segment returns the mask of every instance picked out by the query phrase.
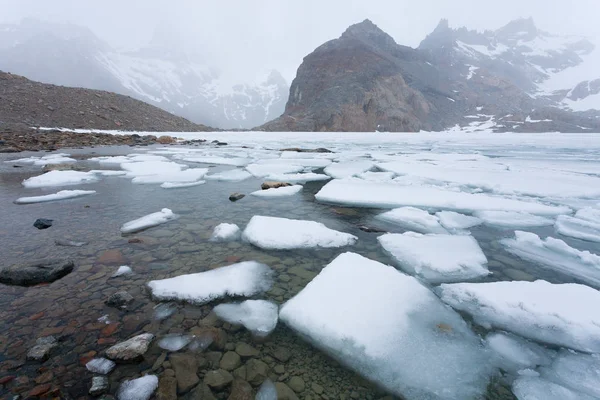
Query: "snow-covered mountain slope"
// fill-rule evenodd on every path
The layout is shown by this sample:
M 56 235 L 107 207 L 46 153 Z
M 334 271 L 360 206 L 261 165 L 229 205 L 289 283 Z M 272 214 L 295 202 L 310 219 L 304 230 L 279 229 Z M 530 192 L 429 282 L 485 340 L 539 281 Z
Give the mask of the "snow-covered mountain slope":
M 492 74 L 507 80 L 526 92 L 533 99 L 541 100 L 543 104 L 574 111 L 600 110 L 600 50 L 586 38 L 574 36 L 558 36 L 538 29 L 531 18 L 514 20 L 496 31 L 475 32 L 465 28 L 453 29 L 449 27 L 448 21 L 442 20 L 436 29 L 421 44 L 419 48 L 428 51 L 438 59 L 445 59 L 461 69 L 462 78 L 468 80 Z
M 32 20 L 24 20 L 20 25 L 0 25 L 0 70 L 20 74 L 38 81 L 63 85 L 107 90 L 134 97 L 196 122 L 219 128 L 253 128 L 277 117 L 283 112 L 290 87 L 276 70 L 259 73 L 251 82 L 240 82 L 223 74 L 195 56 L 191 56 L 161 47 L 153 42 L 146 48 L 133 52 L 117 51 L 101 41 L 90 30 L 72 25 L 50 24 Z

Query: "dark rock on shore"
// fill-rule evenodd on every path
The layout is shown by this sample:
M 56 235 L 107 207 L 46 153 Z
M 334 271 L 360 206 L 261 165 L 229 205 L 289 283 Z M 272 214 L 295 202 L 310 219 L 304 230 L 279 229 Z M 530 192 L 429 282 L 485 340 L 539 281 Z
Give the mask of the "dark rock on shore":
M 51 219 L 46 219 L 40 218 L 35 221 L 33 225 L 36 228 L 41 230 L 46 229 L 51 227 L 53 223 L 53 220 Z
M 14 265 L 0 269 L 0 283 L 11 285 L 28 286 L 44 283 L 49 283 L 58 280 L 71 272 L 74 268 L 74 262 L 70 260 L 41 260 L 30 264 L 22 265 Z

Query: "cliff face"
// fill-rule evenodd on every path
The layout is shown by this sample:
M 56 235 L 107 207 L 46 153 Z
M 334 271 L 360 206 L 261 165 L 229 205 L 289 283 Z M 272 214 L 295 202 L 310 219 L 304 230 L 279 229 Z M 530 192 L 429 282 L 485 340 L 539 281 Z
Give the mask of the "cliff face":
M 495 32 L 478 33 L 464 29 L 452 30 L 443 20 L 433 33 L 426 38 L 418 49 L 401 46 L 368 19 L 350 27 L 337 39 L 327 42 L 305 57 L 291 86 L 289 97 L 284 114 L 279 118 L 258 128 L 270 131 L 403 131 L 462 129 L 477 130 L 481 127 L 498 131 L 600 131 L 600 119 L 596 118 L 597 112 L 574 112 L 563 108 L 550 96 L 538 96 L 541 66 L 534 68 L 532 62 L 554 69 L 559 64 L 566 68 L 579 62 L 572 54 L 591 51 L 589 45 L 579 41 L 565 48 L 564 57 L 559 57 L 556 52 L 548 50 L 548 58 L 530 54 L 533 50 L 523 50 L 521 40 L 528 40 L 537 43 L 544 33 L 537 30 L 531 20 L 518 20 Z M 570 92 L 571 98 L 580 94 L 584 96 L 596 90 L 595 81 L 591 81 Z M 519 62 L 519 51 L 523 51 L 523 59 Z

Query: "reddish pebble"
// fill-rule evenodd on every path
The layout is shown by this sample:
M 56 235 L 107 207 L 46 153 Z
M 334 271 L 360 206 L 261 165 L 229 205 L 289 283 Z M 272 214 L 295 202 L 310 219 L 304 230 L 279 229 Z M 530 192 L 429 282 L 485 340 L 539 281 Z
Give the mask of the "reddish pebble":
M 103 336 L 110 336 L 115 333 L 119 326 L 119 324 L 117 323 L 111 323 L 101 330 L 102 337 Z
M 118 341 L 114 338 L 99 338 L 97 342 L 98 345 L 111 345 L 116 343 Z
M 239 262 L 241 259 L 241 257 L 237 256 L 228 256 L 225 260 L 227 261 L 225 262 L 235 263 Z
M 83 365 L 87 364 L 90 361 L 96 356 L 97 352 L 95 351 L 90 351 L 80 356 L 80 364 Z
M 50 384 L 45 384 L 34 387 L 28 394 L 28 397 L 38 397 L 50 391 L 52 387 L 51 386 Z
M 37 313 L 29 317 L 30 320 L 34 321 L 39 319 L 44 316 L 44 311 Z
M 17 377 L 13 376 L 6 376 L 1 378 L 0 379 L 0 385 L 4 385 L 12 381 Z

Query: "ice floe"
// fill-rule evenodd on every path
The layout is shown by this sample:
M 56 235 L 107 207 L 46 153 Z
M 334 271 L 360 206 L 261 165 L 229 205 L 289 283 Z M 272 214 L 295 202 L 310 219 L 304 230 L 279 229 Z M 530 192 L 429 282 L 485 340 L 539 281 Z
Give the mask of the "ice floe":
M 371 161 L 365 160 L 358 160 L 354 161 L 350 161 L 335 163 L 330 165 L 323 170 L 328 175 L 334 178 L 346 178 L 354 176 L 368 171 L 374 168 L 376 164 Z
M 357 237 L 350 234 L 341 232 L 328 228 L 323 224 L 318 222 L 265 216 L 253 216 L 242 235 L 243 239 L 256 246 L 265 249 L 288 249 L 322 247 L 323 248 L 332 248 L 352 245 L 356 242 Z
M 486 266 L 487 259 L 475 239 L 470 236 L 460 236 L 444 234 L 431 234 L 425 235 L 413 232 L 407 232 L 403 234 L 385 234 L 377 238 L 381 245 L 404 271 L 418 276 L 432 283 L 454 282 L 472 279 L 488 275 L 490 273 Z
M 73 190 L 63 190 L 56 193 L 52 194 L 38 196 L 26 197 L 22 197 L 15 200 L 15 204 L 29 204 L 47 202 L 56 201 L 74 198 L 95 194 L 97 191 Z
M 600 381 L 600 355 L 596 354 L 580 354 L 567 350 L 562 350 L 549 367 L 545 367 L 541 369 L 541 373 L 542 377 L 575 391 L 581 392 L 596 399 L 600 398 L 600 387 L 598 384 Z
M 259 160 L 255 162 L 258 164 L 276 164 L 291 165 L 300 166 L 308 168 L 324 168 L 330 165 L 332 162 L 331 160 L 324 158 L 297 158 L 291 159 L 287 158 L 273 159 Z
M 217 305 L 213 310 L 219 318 L 232 324 L 241 324 L 254 335 L 260 337 L 266 337 L 275 329 L 278 319 L 278 308 L 277 304 L 264 300 L 247 300 L 239 304 L 235 303 Z
M 116 364 L 114 361 L 104 358 L 95 358 L 86 363 L 86 367 L 89 371 L 93 373 L 107 375 L 115 368 Z
M 479 211 L 474 213 L 474 215 L 482 220 L 485 224 L 490 225 L 509 228 L 546 226 L 550 226 L 554 224 L 554 220 L 552 219 L 523 212 L 503 211 Z
M 404 186 L 399 184 L 370 182 L 358 179 L 349 179 L 339 180 L 329 181 L 314 197 L 321 202 L 360 207 L 383 208 L 395 208 L 405 206 L 432 208 L 456 211 L 468 212 L 488 210 L 521 211 L 539 215 L 556 215 L 570 213 L 571 209 L 565 206 L 554 206 L 532 201 L 525 201 L 479 193 L 455 192 L 434 187 L 414 186 Z
M 169 189 L 185 188 L 190 187 L 198 186 L 203 184 L 207 182 L 203 180 L 199 180 L 201 181 L 189 182 L 184 182 L 180 183 L 176 182 L 165 182 L 160 185 L 162 188 Z
M 272 181 L 279 181 L 293 183 L 299 183 L 315 181 L 322 181 L 332 179 L 328 175 L 313 173 L 298 173 L 296 174 L 272 174 L 268 175 L 265 179 Z
M 235 169 L 222 172 L 209 175 L 206 176 L 205 179 L 210 180 L 220 181 L 235 182 L 239 182 L 252 177 L 252 175 L 246 171 L 239 169 Z
M 124 266 L 120 266 L 114 274 L 113 272 L 112 278 L 117 277 L 125 275 L 130 275 L 133 273 L 132 268 L 126 265 L 122 265 Z
M 206 164 L 225 165 L 242 167 L 248 165 L 252 160 L 248 158 L 229 158 L 221 157 L 199 156 L 183 156 L 179 159 L 189 162 Z
M 254 176 L 260 178 L 268 176 L 274 174 L 286 174 L 302 172 L 305 167 L 293 164 L 293 160 L 289 160 L 290 165 L 277 163 L 278 164 L 251 164 L 246 167 L 246 170 Z
M 388 182 L 392 180 L 396 175 L 395 173 L 391 172 L 378 172 L 368 171 L 363 173 L 356 175 L 358 178 L 369 181 L 378 182 Z
M 126 171 L 112 170 L 90 170 L 89 173 L 96 174 L 103 176 L 122 176 L 127 174 L 127 172 Z
M 27 188 L 36 188 L 58 186 L 75 185 L 85 183 L 92 183 L 98 181 L 99 179 L 95 173 L 67 170 L 62 171 L 54 170 L 41 175 L 32 177 L 27 179 L 22 182 L 23 186 Z
M 252 261 L 247 261 L 199 273 L 183 275 L 167 279 L 151 281 L 148 284 L 154 298 L 160 300 L 178 300 L 185 301 L 195 304 L 203 304 L 227 296 L 252 296 L 269 290 L 272 284 L 272 271 L 267 265 Z
M 163 208 L 161 211 L 150 214 L 137 219 L 126 223 L 122 225 L 121 230 L 122 233 L 134 233 L 152 227 L 169 222 L 177 218 L 177 215 L 167 208 Z
M 455 212 L 451 211 L 440 211 L 435 214 L 438 218 L 441 225 L 445 228 L 450 231 L 459 231 L 467 229 L 482 224 L 482 220 L 476 217 L 470 216 Z
M 600 224 L 600 208 L 592 207 L 587 207 L 580 209 L 576 212 L 575 217 L 581 219 Z
M 54 154 L 41 157 L 31 157 L 5 161 L 6 163 L 19 164 L 29 164 L 37 166 L 41 166 L 59 164 L 65 164 L 76 163 L 77 160 L 69 157 L 69 154 L 62 153 L 58 154 Z
M 221 223 L 215 227 L 211 236 L 210 240 L 215 242 L 224 241 L 233 241 L 239 239 L 241 235 L 241 231 L 239 227 L 235 224 L 227 223 Z
M 147 375 L 140 378 L 130 380 L 126 380 L 121 383 L 118 390 L 117 395 L 117 400 L 149 400 L 152 395 L 158 386 L 158 378 L 154 375 Z
M 516 231 L 514 238 L 501 239 L 501 243 L 505 246 L 506 250 L 525 260 L 534 262 L 541 265 L 582 280 L 596 287 L 600 287 L 600 256 L 586 251 L 581 251 L 570 246 L 562 240 L 550 237 L 543 240 L 537 235 L 533 233 L 520 231 Z
M 259 197 L 268 198 L 284 197 L 291 196 L 298 193 L 303 189 L 303 185 L 293 185 L 289 186 L 256 191 L 251 193 L 251 195 Z
M 544 348 L 534 343 L 511 334 L 503 333 L 491 333 L 486 338 L 486 342 L 489 348 L 495 353 L 499 366 L 506 371 L 514 373 L 524 369 L 533 369 L 545 365 L 551 365 L 555 352 Z
M 588 396 L 580 392 L 573 390 L 539 377 L 522 376 L 513 383 L 512 388 L 513 392 L 518 400 L 590 400 L 597 399 L 597 397 Z
M 600 310 L 596 307 L 586 307 L 581 305 L 600 303 L 600 292 L 587 286 L 576 284 L 554 284 L 539 280 L 534 282 L 517 281 L 509 282 L 469 283 L 443 284 L 438 288 L 441 299 L 453 307 L 471 314 L 477 323 L 487 328 L 494 327 L 504 329 L 534 340 L 566 347 L 586 352 L 600 352 Z
M 329 264 L 297 295 L 283 305 L 280 311 L 280 319 L 312 343 L 340 361 L 399 396 L 415 399 L 457 399 L 477 398 L 485 392 L 489 377 L 493 370 L 488 361 L 488 355 L 481 343 L 459 315 L 441 303 L 437 297 L 417 280 L 390 267 L 353 253 L 344 253 Z
M 449 233 L 440 223 L 437 216 L 431 215 L 427 211 L 412 207 L 402 207 L 380 214 L 376 216 L 377 219 L 395 224 L 409 230 L 424 233 Z
M 562 215 L 557 218 L 555 225 L 556 231 L 562 235 L 593 242 L 600 242 L 600 223 L 590 221 L 565 215 Z

